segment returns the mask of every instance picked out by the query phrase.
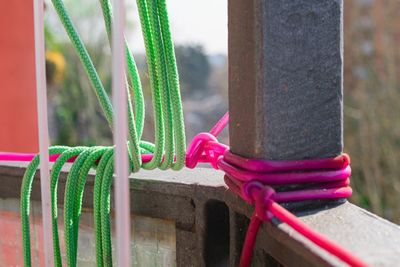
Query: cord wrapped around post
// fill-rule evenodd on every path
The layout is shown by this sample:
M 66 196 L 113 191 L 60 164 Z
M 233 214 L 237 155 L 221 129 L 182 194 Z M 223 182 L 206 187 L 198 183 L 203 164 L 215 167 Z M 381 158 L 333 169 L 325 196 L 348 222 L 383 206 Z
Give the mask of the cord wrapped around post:
M 127 145 L 130 167 L 130 171 L 135 172 L 141 168 L 150 169 L 154 168 L 179 170 L 185 165 L 189 168 L 194 168 L 199 162 L 211 164 L 213 168 L 225 171 L 225 182 L 233 192 L 255 207 L 244 245 L 240 266 L 249 266 L 257 233 L 262 221 L 270 221 L 273 217 L 281 220 L 322 248 L 352 266 L 366 266 L 366 264 L 346 250 L 310 228 L 277 203 L 321 199 L 345 199 L 352 194 L 349 178 L 351 173 L 349 156 L 344 154 L 332 159 L 287 161 L 269 161 L 243 158 L 231 153 L 228 146 L 218 142 L 216 137 L 227 125 L 230 116 L 227 112 L 209 133 L 201 133 L 194 138 L 186 153 L 185 148 L 185 133 L 177 67 L 169 23 L 166 0 L 137 0 L 139 15 L 146 51 L 155 122 L 155 131 L 154 144 L 141 140 L 144 121 L 144 102 L 142 88 L 133 56 L 125 41 L 125 59 L 127 63 L 126 85 L 128 126 L 129 130 Z M 66 252 L 66 261 L 69 266 L 77 266 L 78 234 L 83 194 L 87 176 L 90 168 L 96 168 L 93 197 L 94 219 L 96 234 L 96 260 L 98 266 L 113 266 L 112 256 L 110 216 L 110 190 L 113 179 L 115 148 L 99 146 L 89 147 L 76 147 L 54 146 L 49 148 L 49 161 L 55 162 L 52 169 L 50 185 L 52 225 L 55 266 L 62 266 L 58 230 L 57 189 L 60 172 L 66 162 L 74 162 L 67 177 L 64 204 L 64 237 Z M 62 0 L 52 0 L 53 5 L 81 61 L 109 125 L 113 125 L 114 108 L 85 46 L 75 28 L 66 10 Z M 0 153 L 0 160 L 32 160 L 25 172 L 21 189 L 21 223 L 25 266 L 31 266 L 31 251 L 29 219 L 30 197 L 33 182 L 40 156 Z M 108 37 L 112 36 L 112 8 L 110 0 L 100 0 Z M 301 184 L 301 187 L 286 191 L 275 190 L 272 186 L 289 186 Z M 133 102 L 130 98 L 130 86 L 133 90 Z
M 262 221 L 269 221 L 274 217 L 287 224 L 315 244 L 351 266 L 367 266 L 364 262 L 339 245 L 310 228 L 291 213 L 277 203 L 284 203 L 308 200 L 345 199 L 352 194 L 349 178 L 351 174 L 350 159 L 346 153 L 333 158 L 310 160 L 278 161 L 273 161 L 243 158 L 230 152 L 229 147 L 218 142 L 216 135 L 228 124 L 229 116 L 225 115 L 217 124 L 218 132 L 201 133 L 194 138 L 188 149 L 186 161 L 187 167 L 193 168 L 199 163 L 209 163 L 215 168 L 225 172 L 224 180 L 228 187 L 236 194 L 255 207 L 247 233 L 241 256 L 240 266 L 245 267 L 250 265 L 257 234 Z M 293 187 L 288 191 L 276 191 L 271 187 L 279 185 L 291 186 L 301 185 L 300 189 Z

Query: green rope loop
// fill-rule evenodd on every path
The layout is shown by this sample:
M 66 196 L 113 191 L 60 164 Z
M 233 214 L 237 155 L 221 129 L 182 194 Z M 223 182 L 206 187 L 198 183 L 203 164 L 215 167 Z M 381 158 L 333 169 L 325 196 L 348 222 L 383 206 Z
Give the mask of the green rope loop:
M 54 164 L 52 168 L 51 175 L 51 197 L 52 219 L 53 242 L 54 258 L 54 265 L 58 267 L 62 267 L 62 262 L 60 248 L 58 230 L 58 219 L 57 196 L 57 192 L 59 175 L 63 166 L 67 161 L 73 157 L 77 156 L 84 151 L 87 147 L 75 147 L 66 150 L 61 154 Z
M 24 261 L 24 266 L 29 267 L 31 266 L 31 254 L 30 231 L 30 221 L 29 217 L 30 211 L 30 196 L 31 194 L 33 181 L 40 161 L 38 154 L 29 164 L 26 170 L 22 181 L 20 203 L 20 212 L 22 232 L 22 238 Z M 59 154 L 65 151 L 69 147 L 61 146 L 57 146 L 55 147 L 49 148 L 49 155 Z
M 179 170 L 184 166 L 185 156 L 185 130 L 179 84 L 179 80 L 167 9 L 165 0 L 137 0 L 140 22 L 145 45 L 147 59 L 155 127 L 154 144 L 141 140 L 145 117 L 145 108 L 141 83 L 136 63 L 125 39 L 125 53 L 127 68 L 126 88 L 128 99 L 128 127 L 129 133 L 127 143 L 130 168 L 134 173 L 142 167 L 149 170 L 154 168 Z M 66 251 L 66 259 L 68 266 L 76 266 L 77 258 L 79 223 L 85 184 L 87 176 L 91 168 L 96 168 L 93 197 L 94 219 L 94 225 L 96 237 L 96 256 L 97 266 L 112 266 L 112 254 L 110 216 L 110 192 L 113 179 L 114 163 L 114 147 L 79 147 L 71 148 L 63 146 L 49 147 L 49 154 L 60 154 L 51 171 L 51 201 L 54 259 L 55 266 L 62 266 L 58 229 L 57 191 L 59 176 L 63 166 L 69 159 L 76 157 L 67 176 L 64 199 L 64 239 Z M 66 10 L 62 0 L 52 0 L 54 7 L 80 59 L 110 127 L 113 123 L 113 107 L 90 57 Z M 31 266 L 29 216 L 30 196 L 33 180 L 40 160 L 37 155 L 28 166 L 24 176 L 21 188 L 21 218 L 24 260 L 25 266 Z M 105 25 L 109 41 L 111 36 L 112 14 L 112 7 L 109 0 L 100 0 Z M 141 154 L 153 154 L 150 162 L 142 163 Z

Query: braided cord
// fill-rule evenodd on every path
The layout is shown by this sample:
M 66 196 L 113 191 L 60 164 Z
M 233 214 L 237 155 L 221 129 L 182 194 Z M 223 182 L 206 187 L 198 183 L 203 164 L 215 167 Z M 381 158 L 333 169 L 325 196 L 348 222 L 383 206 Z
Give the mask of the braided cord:
M 149 19 L 151 31 L 151 38 L 154 45 L 155 53 L 154 62 L 156 73 L 157 84 L 160 86 L 161 92 L 162 110 L 162 114 L 164 118 L 164 124 L 165 134 L 166 140 L 164 148 L 165 152 L 164 160 L 159 167 L 162 169 L 166 169 L 170 166 L 173 159 L 174 152 L 173 125 L 172 111 L 170 97 L 170 92 L 168 82 L 165 60 L 165 55 L 162 42 L 161 31 L 159 23 L 159 19 L 157 9 L 157 5 L 156 0 L 147 1 L 148 5 L 149 15 L 150 19 Z
M 24 259 L 24 266 L 29 267 L 31 266 L 31 254 L 30 231 L 30 224 L 29 220 L 30 208 L 30 197 L 32 189 L 32 184 L 40 161 L 39 158 L 39 154 L 33 159 L 28 166 L 26 170 L 22 181 L 20 203 L 20 211 L 22 234 L 23 251 Z M 57 146 L 55 147 L 49 148 L 49 154 L 59 154 L 65 151 L 68 148 L 64 146 Z
M 167 8 L 165 0 L 157 0 L 158 7 L 158 11 L 161 28 L 166 60 L 165 60 L 168 73 L 168 80 L 170 91 L 170 99 L 172 103 L 172 114 L 174 125 L 174 133 L 176 148 L 176 162 L 172 165 L 172 169 L 177 170 L 181 169 L 184 165 L 186 152 L 186 142 L 184 122 L 182 104 L 180 92 L 179 79 L 173 43 L 170 28 Z
M 138 139 L 140 139 L 143 131 L 144 115 L 144 102 L 141 85 L 137 68 L 132 55 L 127 44 L 125 39 L 126 57 L 128 69 L 128 73 L 130 78 L 131 83 L 134 89 L 135 103 L 136 113 L 137 115 L 136 126 L 133 122 L 135 121 L 135 117 L 133 113 L 133 110 L 128 82 L 126 82 L 127 95 L 128 103 L 128 114 L 129 144 L 129 151 L 133 161 L 136 168 L 131 170 L 136 171 L 140 168 L 141 164 L 140 150 L 139 148 Z M 109 0 L 102 0 L 100 1 L 104 19 L 108 38 L 111 43 L 111 28 L 112 12 L 112 8 L 111 4 Z
M 137 0 L 140 20 L 147 56 L 154 117 L 155 131 L 155 144 L 141 140 L 144 124 L 145 108 L 142 89 L 137 67 L 132 54 L 125 39 L 125 53 L 127 68 L 126 88 L 128 99 L 128 127 L 129 133 L 127 143 L 130 168 L 133 172 L 138 171 L 142 167 L 146 169 L 158 168 L 163 169 L 171 168 L 177 170 L 183 167 L 185 158 L 185 138 L 182 108 L 179 85 L 179 79 L 165 0 Z M 66 259 L 68 266 L 76 266 L 77 258 L 79 222 L 86 179 L 91 168 L 96 167 L 93 198 L 94 208 L 94 224 L 96 235 L 96 256 L 97 266 L 112 266 L 112 254 L 110 218 L 110 192 L 113 179 L 114 163 L 114 147 L 80 147 L 70 148 L 62 146 L 49 147 L 49 154 L 58 156 L 51 172 L 51 202 L 54 257 L 54 266 L 62 266 L 58 229 L 57 191 L 59 176 L 62 168 L 67 161 L 75 160 L 67 176 L 64 199 L 64 234 L 66 253 Z M 91 85 L 95 92 L 110 127 L 113 123 L 113 107 L 85 46 L 75 28 L 67 12 L 62 0 L 52 0 L 55 9 L 82 63 Z M 29 165 L 24 175 L 21 191 L 21 216 L 22 234 L 25 266 L 31 266 L 29 217 L 30 195 L 33 181 L 40 158 L 36 156 Z M 110 41 L 112 18 L 112 7 L 109 0 L 100 0 L 107 33 Z M 152 154 L 147 158 L 146 163 L 142 163 L 142 154 Z M 131 97 L 131 87 L 133 94 L 133 101 Z
M 62 0 L 52 0 L 53 5 L 68 35 L 74 47 L 77 52 L 79 57 L 88 76 L 91 84 L 94 89 L 101 106 L 105 114 L 107 120 L 110 127 L 112 127 L 113 123 L 113 110 L 112 105 L 108 96 L 99 77 L 91 59 L 88 52 L 74 26 L 66 10 Z
M 110 221 L 110 191 L 112 182 L 114 165 L 114 155 L 112 155 L 107 163 L 103 176 L 101 188 L 101 193 L 100 202 L 101 212 L 100 216 L 101 220 L 102 245 L 103 259 L 103 265 L 107 267 L 112 267 L 112 253 Z
M 75 191 L 77 187 L 77 181 L 79 177 L 79 172 L 83 165 L 85 161 L 89 156 L 95 149 L 95 146 L 86 150 L 79 155 L 72 166 L 69 172 L 67 177 L 67 181 L 65 190 L 64 203 L 64 234 L 66 253 L 67 265 L 72 267 L 76 267 L 76 260 L 77 246 L 75 238 L 78 235 L 75 233 L 76 227 L 76 222 L 74 216 L 74 194 L 71 190 Z
M 58 227 L 58 219 L 57 196 L 57 191 L 59 175 L 64 164 L 71 158 L 77 156 L 87 148 L 85 147 L 75 147 L 64 151 L 56 161 L 52 167 L 51 176 L 51 199 L 52 221 L 53 241 L 54 259 L 56 267 L 62 266 L 62 262 L 59 242 Z
M 96 252 L 96 261 L 98 267 L 103 267 L 103 235 L 101 227 L 101 216 L 102 212 L 101 207 L 101 191 L 104 173 L 106 167 L 108 162 L 113 159 L 114 149 L 110 149 L 105 152 L 100 161 L 98 165 L 95 177 L 93 197 L 94 213 L 95 242 Z
M 151 88 L 155 126 L 155 147 L 152 160 L 150 162 L 143 164 L 143 168 L 148 169 L 154 169 L 161 163 L 165 139 L 164 131 L 163 126 L 162 105 L 160 97 L 160 86 L 158 82 L 156 70 L 155 54 L 155 50 L 152 38 L 151 26 L 149 17 L 149 13 L 146 1 L 144 0 L 137 0 L 137 3 L 140 20 L 142 31 L 144 41 L 148 64 L 148 70 L 150 81 L 150 86 Z
M 142 86 L 140 80 L 138 70 L 133 56 L 129 48 L 126 40 L 125 39 L 126 55 L 127 65 L 127 69 L 134 94 L 135 104 L 136 124 L 138 139 L 142 139 L 141 138 L 143 132 L 145 111 L 144 99 L 142 90 Z M 104 20 L 109 41 L 111 40 L 111 32 L 112 8 L 111 4 L 109 0 L 100 0 Z M 128 99 L 130 99 L 129 94 L 129 89 L 128 92 Z

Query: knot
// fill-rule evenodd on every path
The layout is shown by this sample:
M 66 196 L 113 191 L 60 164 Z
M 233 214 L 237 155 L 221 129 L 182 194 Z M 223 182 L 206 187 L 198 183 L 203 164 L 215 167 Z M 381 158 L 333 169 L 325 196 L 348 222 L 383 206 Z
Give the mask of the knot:
M 269 211 L 269 207 L 272 202 L 275 195 L 275 191 L 272 187 L 265 185 L 260 182 L 256 181 L 252 181 L 245 184 L 242 188 L 242 195 L 251 203 L 255 205 L 255 214 L 260 220 L 267 221 L 271 220 L 273 218 L 273 214 Z
M 186 167 L 191 168 L 195 168 L 198 163 L 210 163 L 214 169 L 219 169 L 217 165 L 219 160 L 224 154 L 227 149 L 228 151 L 228 146 L 225 145 L 218 142 L 217 138 L 213 135 L 209 133 L 203 133 L 196 135 L 191 143 L 188 148 L 186 158 Z

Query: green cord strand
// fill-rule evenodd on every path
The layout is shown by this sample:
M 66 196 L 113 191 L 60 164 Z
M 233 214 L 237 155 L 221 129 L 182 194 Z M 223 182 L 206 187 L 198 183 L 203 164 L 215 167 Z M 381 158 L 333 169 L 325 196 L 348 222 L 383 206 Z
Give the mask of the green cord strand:
M 153 169 L 159 166 L 162 160 L 165 139 L 163 125 L 162 107 L 161 98 L 160 100 L 161 95 L 159 86 L 160 86 L 157 80 L 154 45 L 151 36 L 151 29 L 147 4 L 145 0 L 137 0 L 137 4 L 138 8 L 141 25 L 145 46 L 148 63 L 148 70 L 152 95 L 154 115 L 155 121 L 155 148 L 153 157 L 151 161 L 142 165 L 143 168 L 148 169 Z
M 141 154 L 147 154 L 152 153 L 150 154 L 154 153 L 155 147 L 153 143 L 145 141 L 142 140 L 140 143 L 141 150 Z
M 110 147 L 104 154 L 101 159 L 97 167 L 96 172 L 94 184 L 93 200 L 94 210 L 94 219 L 95 237 L 96 257 L 97 267 L 103 267 L 103 253 L 102 236 L 103 236 L 101 228 L 101 190 L 103 179 L 104 172 L 107 164 L 114 154 L 114 150 Z
M 142 90 L 142 86 L 140 80 L 139 75 L 135 61 L 130 49 L 129 48 L 126 40 L 125 39 L 126 54 L 127 66 L 127 70 L 133 90 L 134 94 L 135 104 L 136 124 L 138 139 L 142 139 L 141 138 L 143 131 L 144 124 L 145 110 L 144 99 Z M 112 12 L 112 8 L 111 4 L 109 0 L 100 0 L 102 10 L 106 28 L 107 34 L 110 42 L 111 38 L 111 30 Z M 128 89 L 128 99 L 130 99 L 130 93 Z
M 77 156 L 84 151 L 87 147 L 75 147 L 67 150 L 62 153 L 61 154 L 53 165 L 51 173 L 51 197 L 52 223 L 53 239 L 53 243 L 55 262 L 55 266 L 60 267 L 62 266 L 62 262 L 59 242 L 58 227 L 58 217 L 57 196 L 57 192 L 59 175 L 64 164 L 71 158 Z
M 39 158 L 39 154 L 33 159 L 28 166 L 26 170 L 22 181 L 20 201 L 20 212 L 22 233 L 22 237 L 24 260 L 24 266 L 29 267 L 31 266 L 31 254 L 30 231 L 30 222 L 29 218 L 30 210 L 30 199 L 32 188 L 32 184 L 40 161 Z M 61 146 L 55 146 L 50 148 L 49 149 L 49 154 L 59 154 L 65 151 L 69 147 Z
M 129 87 L 129 83 L 126 83 L 128 103 L 128 121 L 130 154 L 134 163 L 135 169 L 131 170 L 135 172 L 138 171 L 141 165 L 141 161 L 140 152 L 138 141 L 141 137 L 143 129 L 144 115 L 144 102 L 141 85 L 138 72 L 133 57 L 130 53 L 126 53 L 127 57 L 128 72 L 130 76 L 131 83 L 133 84 L 136 103 L 136 112 L 139 112 L 139 116 L 136 122 L 136 128 L 133 122 L 135 121 L 133 111 Z M 106 28 L 107 34 L 109 41 L 111 40 L 111 34 L 112 8 L 109 0 L 102 0 L 100 1 Z M 130 52 L 128 47 L 126 41 L 125 42 L 126 51 Z M 140 129 L 138 134 L 137 129 Z
M 73 193 L 71 193 L 71 190 L 76 190 L 77 186 L 77 181 L 79 176 L 79 172 L 88 156 L 93 152 L 95 148 L 89 148 L 83 152 L 77 157 L 68 174 L 67 179 L 65 190 L 64 203 L 64 238 L 65 242 L 66 254 L 67 265 L 72 267 L 76 267 L 76 254 L 77 250 L 75 237 L 76 237 L 75 229 L 76 230 L 74 214 L 74 204 Z
M 180 92 L 179 79 L 173 42 L 172 39 L 172 35 L 170 29 L 166 0 L 157 0 L 159 17 L 162 33 L 163 42 L 166 56 L 166 64 L 168 72 L 170 91 L 170 98 L 172 102 L 174 123 L 174 133 L 176 148 L 176 162 L 170 167 L 174 170 L 178 170 L 184 167 L 186 151 L 186 140 L 184 122 L 182 103 Z
M 78 229 L 81 214 L 81 210 L 84 190 L 85 185 L 87 176 L 90 170 L 95 164 L 110 148 L 104 147 L 99 147 L 94 150 L 85 161 L 79 173 L 76 190 L 73 190 L 71 193 L 76 195 L 71 198 L 75 200 L 74 218 L 75 230 L 75 234 L 76 234 L 75 238 L 76 250 L 78 247 L 78 233 L 79 227 Z
M 161 92 L 162 107 L 164 122 L 165 135 L 166 139 L 164 152 L 165 150 L 164 160 L 159 167 L 162 169 L 167 169 L 171 165 L 174 158 L 174 146 L 173 123 L 170 96 L 165 59 L 165 55 L 163 47 L 158 15 L 157 9 L 157 5 L 156 0 L 147 0 L 149 11 L 152 43 L 155 45 L 155 56 L 154 60 L 156 69 L 157 78 L 157 82 L 160 86 Z
M 103 86 L 90 57 L 68 14 L 66 10 L 62 0 L 52 0 L 53 5 L 71 41 L 75 48 L 93 87 L 103 110 L 110 127 L 112 128 L 113 124 L 113 109 L 109 98 Z
M 101 209 L 100 207 L 101 213 L 100 215 L 101 219 L 102 245 L 103 259 L 103 265 L 106 267 L 112 267 L 112 252 L 110 222 L 110 191 L 112 182 L 114 165 L 114 156 L 111 156 L 107 164 L 103 175 L 103 179 L 101 187 L 101 196 L 100 201 Z

